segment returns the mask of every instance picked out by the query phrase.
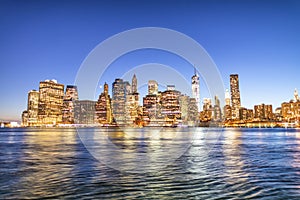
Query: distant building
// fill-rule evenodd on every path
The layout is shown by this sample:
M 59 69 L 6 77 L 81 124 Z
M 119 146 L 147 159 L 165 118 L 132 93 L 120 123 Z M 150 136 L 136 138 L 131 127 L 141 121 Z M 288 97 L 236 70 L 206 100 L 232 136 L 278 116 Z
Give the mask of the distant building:
M 135 73 L 132 79 L 132 80 L 132 82 L 131 93 L 130 93 L 126 95 L 125 112 L 125 117 L 126 123 L 127 125 L 131 125 L 136 124 L 136 120 L 138 119 L 139 115 L 138 108 L 139 110 L 139 94 L 137 90 L 137 79 Z
M 21 126 L 25 126 L 24 127 L 28 126 L 28 111 L 26 110 L 22 112 L 22 121 Z
M 181 114 L 180 110 L 179 97 L 181 94 L 179 91 L 175 90 L 174 86 L 172 85 L 173 86 L 168 86 L 166 87 L 170 90 L 167 90 L 161 93 L 161 112 L 164 117 L 166 120 L 167 121 L 176 121 L 179 119 L 181 119 Z
M 148 95 L 157 95 L 158 93 L 158 83 L 154 80 L 149 80 L 148 83 Z
M 39 95 L 38 116 L 38 120 L 40 125 L 54 125 L 58 124 L 62 122 L 62 110 L 63 104 L 64 90 L 64 86 L 63 84 L 59 84 L 56 80 L 44 80 L 46 81 L 41 81 L 39 87 Z
M 98 100 L 95 105 L 96 117 L 98 123 L 103 124 L 111 124 L 113 121 L 111 104 L 111 100 L 110 96 L 108 92 L 108 85 L 106 82 L 104 85 L 104 90 L 99 96 Z
M 39 102 L 39 92 L 35 90 L 32 90 L 28 92 L 28 101 L 27 105 L 28 117 L 28 126 L 34 126 L 38 125 L 38 120 Z
M 77 86 L 71 85 L 67 85 L 65 93 L 63 100 L 62 117 L 62 123 L 65 124 L 73 124 L 74 122 L 74 101 L 78 100 L 78 93 Z
M 230 85 L 231 93 L 232 115 L 232 119 L 237 120 L 239 119 L 239 110 L 241 106 L 241 102 L 239 86 L 239 78 L 237 74 L 234 74 L 230 75 Z
M 112 86 L 112 103 L 113 117 L 117 124 L 120 125 L 125 125 L 126 123 L 126 112 L 125 108 L 126 100 L 126 96 L 131 93 L 131 89 L 130 85 L 127 81 L 123 81 L 123 79 L 115 79 L 115 80 Z
M 203 122 L 207 122 L 212 120 L 213 114 L 213 110 L 212 103 L 211 99 L 207 98 L 204 98 L 203 101 L 203 109 L 200 113 L 200 121 Z
M 95 101 L 87 100 L 76 100 L 78 101 L 74 101 L 74 123 L 77 124 L 81 124 L 88 125 L 95 124 L 96 120 L 96 118 L 95 111 L 96 113 L 95 107 L 96 103 Z
M 214 121 L 221 121 L 222 119 L 222 113 L 220 105 L 220 101 L 218 97 L 219 96 L 215 96 L 215 104 L 213 110 L 213 117 Z
M 192 79 L 192 97 L 196 100 L 197 108 L 198 106 L 198 111 L 200 111 L 200 86 L 199 77 L 197 73 L 196 68 L 194 68 L 194 74 L 191 79 Z
M 254 108 L 254 117 L 256 120 L 263 121 L 267 121 L 272 120 L 274 119 L 273 108 L 272 110 L 272 105 L 268 105 L 262 104 L 260 105 L 255 105 Z

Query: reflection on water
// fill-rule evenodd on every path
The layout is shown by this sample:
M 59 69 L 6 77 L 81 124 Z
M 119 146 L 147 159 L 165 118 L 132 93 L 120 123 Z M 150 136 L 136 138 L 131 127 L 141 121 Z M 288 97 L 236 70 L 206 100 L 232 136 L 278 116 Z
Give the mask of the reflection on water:
M 80 198 L 113 199 L 135 198 L 150 199 L 243 199 L 300 199 L 300 132 L 296 130 L 274 129 L 226 129 L 222 130 L 197 128 L 189 129 L 128 129 L 124 131 L 117 129 L 98 129 L 88 128 L 82 129 L 77 133 L 76 129 L 0 129 L 0 199 L 10 198 L 14 199 L 35 198 L 69 198 L 76 199 Z M 98 155 L 102 160 L 106 162 L 98 162 Z M 88 151 L 94 151 L 92 156 Z

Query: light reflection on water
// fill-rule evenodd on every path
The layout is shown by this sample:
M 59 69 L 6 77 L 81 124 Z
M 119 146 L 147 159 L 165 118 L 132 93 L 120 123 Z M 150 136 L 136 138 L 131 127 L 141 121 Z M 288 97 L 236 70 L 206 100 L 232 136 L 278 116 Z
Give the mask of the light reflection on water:
M 195 128 L 197 129 L 176 131 L 172 129 L 157 130 L 153 129 L 130 129 L 123 132 L 117 129 L 97 129 L 90 128 L 82 130 L 86 138 L 94 144 L 102 145 L 101 154 L 114 161 L 121 161 L 121 172 L 100 162 L 91 155 L 82 143 L 75 129 L 0 129 L 0 199 L 15 198 L 21 199 L 28 198 L 74 198 L 121 199 L 128 198 L 157 199 L 254 199 L 300 199 L 300 132 L 296 130 L 274 129 L 228 129 L 220 130 Z M 111 152 L 107 143 L 108 139 L 122 151 Z M 106 135 L 106 140 L 102 140 L 101 134 Z M 130 169 L 140 173 L 131 173 Z M 144 172 L 142 167 L 148 167 Z M 173 154 L 178 154 L 174 158 Z M 165 165 L 169 158 L 169 163 Z

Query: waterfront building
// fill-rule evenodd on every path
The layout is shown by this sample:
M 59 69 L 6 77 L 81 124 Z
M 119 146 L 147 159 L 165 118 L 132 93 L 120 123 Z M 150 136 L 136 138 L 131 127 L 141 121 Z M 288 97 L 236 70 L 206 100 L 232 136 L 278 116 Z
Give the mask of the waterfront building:
M 237 120 L 239 119 L 239 110 L 241 106 L 241 102 L 239 86 L 239 79 L 238 74 L 234 74 L 230 75 L 230 81 L 231 99 L 232 117 L 232 119 Z
M 203 122 L 207 122 L 212 120 L 213 110 L 212 103 L 210 98 L 204 98 L 203 101 L 203 109 L 200 113 L 200 121 Z
M 195 98 L 189 98 L 188 111 L 188 124 L 193 126 L 198 124 L 199 119 L 199 115 L 197 102 Z
M 157 95 L 158 93 L 158 83 L 154 80 L 149 80 L 148 83 L 148 95 Z
M 248 112 L 247 109 L 243 107 L 240 107 L 239 112 L 239 119 L 245 121 L 248 119 L 248 114 L 247 116 Z
M 220 101 L 218 97 L 219 96 L 215 96 L 215 104 L 213 110 L 213 120 L 216 121 L 221 121 L 222 119 L 222 113 L 220 105 Z
M 226 121 L 231 120 L 232 116 L 232 110 L 230 105 L 225 105 L 223 110 L 224 114 L 224 120 Z
M 77 100 L 75 101 L 74 102 L 74 123 L 76 124 L 91 125 L 96 124 L 96 111 L 95 109 L 96 103 L 95 101 L 87 100 Z
M 36 126 L 38 123 L 38 115 L 39 97 L 39 92 L 35 90 L 32 90 L 28 92 L 28 100 L 27 104 L 28 118 L 28 126 Z
M 197 108 L 198 106 L 198 111 L 200 111 L 200 86 L 199 77 L 197 73 L 196 68 L 194 68 L 194 74 L 191 79 L 192 79 L 192 97 L 196 100 Z
M 189 105 L 190 98 L 188 97 L 190 96 L 184 95 L 180 95 L 179 97 L 179 101 L 181 116 L 182 122 L 183 124 L 187 124 L 188 122 Z
M 39 85 L 39 94 L 38 115 L 38 123 L 41 125 L 54 125 L 58 124 L 62 122 L 62 110 L 63 104 L 64 90 L 64 86 L 63 84 L 59 84 L 56 80 L 44 80 L 46 81 L 41 81 Z
M 161 93 L 161 112 L 164 117 L 166 121 L 178 121 L 180 118 L 181 120 L 181 113 L 180 111 L 179 96 L 182 94 L 178 91 L 174 89 L 176 88 L 172 85 L 168 85 L 170 86 L 167 86 L 167 90 Z
M 25 126 L 24 127 L 28 126 L 28 111 L 26 110 L 22 112 L 22 121 L 21 126 Z
M 268 105 L 262 104 L 260 105 L 255 105 L 254 108 L 254 116 L 255 120 L 260 121 L 267 121 L 272 120 L 274 119 L 273 108 L 272 110 L 272 105 Z
M 112 85 L 112 109 L 113 117 L 117 124 L 120 125 L 125 125 L 126 123 L 126 110 L 125 106 L 126 102 L 126 96 L 131 93 L 131 88 L 129 82 L 123 80 L 118 78 L 117 80 L 116 78 Z
M 104 90 L 99 96 L 98 100 L 95 105 L 95 111 L 96 119 L 97 123 L 104 124 L 111 124 L 113 120 L 112 113 L 111 102 L 111 98 L 110 98 L 108 85 L 106 82 L 104 85 Z
M 65 124 L 73 124 L 74 122 L 74 101 L 78 100 L 78 93 L 77 86 L 71 85 L 67 85 L 66 88 L 65 94 L 63 100 L 62 117 L 62 123 Z

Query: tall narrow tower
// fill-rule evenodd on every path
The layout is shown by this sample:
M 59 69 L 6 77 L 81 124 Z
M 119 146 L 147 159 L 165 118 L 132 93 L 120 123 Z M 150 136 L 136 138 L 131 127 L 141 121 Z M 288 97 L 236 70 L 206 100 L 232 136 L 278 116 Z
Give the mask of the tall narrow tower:
M 137 79 L 135 73 L 132 79 L 132 91 L 130 92 L 134 93 L 137 93 Z
M 200 91 L 199 76 L 197 74 L 196 68 L 194 68 L 194 75 L 192 77 L 192 94 L 193 98 L 195 98 L 198 109 L 199 112 L 200 110 Z
M 239 110 L 241 106 L 241 102 L 239 86 L 239 79 L 238 74 L 233 74 L 231 75 L 230 76 L 230 83 L 231 95 L 232 113 L 232 119 L 239 119 Z

